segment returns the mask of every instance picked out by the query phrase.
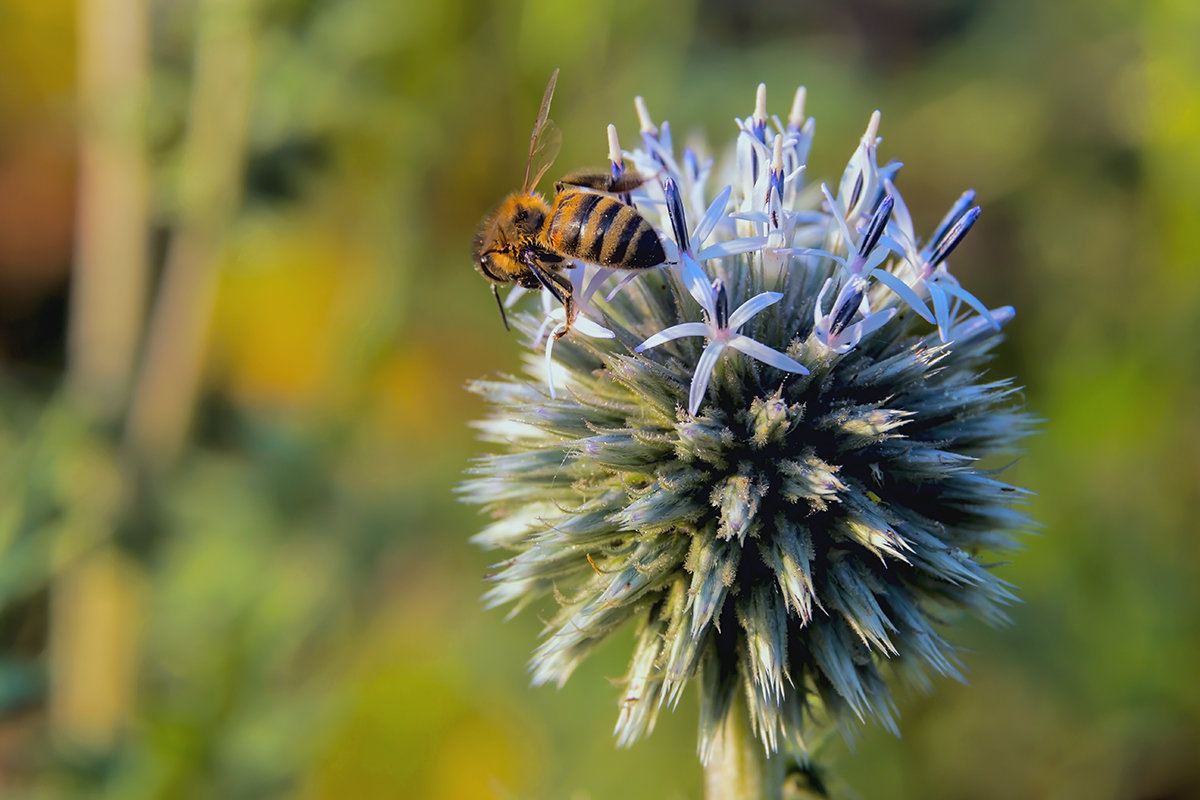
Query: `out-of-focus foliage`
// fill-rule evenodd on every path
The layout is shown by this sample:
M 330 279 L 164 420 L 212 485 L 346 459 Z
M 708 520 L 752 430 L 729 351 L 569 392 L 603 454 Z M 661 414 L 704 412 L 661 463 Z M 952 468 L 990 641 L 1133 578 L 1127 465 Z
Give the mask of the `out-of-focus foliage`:
M 517 364 L 524 344 L 504 334 L 488 289 L 467 263 L 473 225 L 520 178 L 530 125 L 548 73 L 562 67 L 553 115 L 565 134 L 561 169 L 603 163 L 607 122 L 632 139 L 636 93 L 683 138 L 694 127 L 727 138 L 726 108 L 752 109 L 754 86 L 766 81 L 775 113 L 802 82 L 820 129 L 811 174 L 835 178 L 874 108 L 883 109 L 881 158 L 905 157 L 904 194 L 920 228 L 928 229 L 963 188 L 975 187 L 985 212 L 954 264 L 984 302 L 1019 309 L 993 371 L 1025 381 L 1029 406 L 1047 421 L 1010 479 L 1040 492 L 1033 511 L 1045 528 L 1002 574 L 1022 588 L 1013 628 L 962 634 L 971 686 L 939 681 L 935 694 L 902 702 L 901 740 L 873 731 L 852 751 L 833 741 L 822 753 L 826 779 L 863 797 L 1183 797 L 1200 795 L 1200 629 L 1200 541 L 1195 534 L 1200 473 L 1200 147 L 1200 11 L 1193 2 L 943 0 L 833 4 L 689 2 L 566 4 L 365 0 L 260 0 L 239 4 L 254 49 L 244 152 L 219 154 L 244 176 L 205 264 L 216 278 L 194 418 L 182 452 L 150 462 L 129 447 L 130 409 L 99 421 L 63 382 L 74 366 L 66 346 L 81 132 L 77 40 L 82 2 L 6 0 L 0 6 L 0 789 L 5 797 L 686 798 L 700 795 L 691 699 L 633 751 L 616 751 L 608 733 L 628 642 L 614 642 L 559 692 L 528 689 L 525 668 L 535 615 L 507 622 L 479 607 L 487 558 L 465 543 L 481 522 L 450 493 L 475 446 L 467 422 L 482 413 L 463 382 Z M 188 179 L 212 166 L 186 162 L 199 21 L 222 1 L 148 2 L 150 50 L 144 120 L 149 172 L 150 309 L 161 301 L 167 255 L 189 223 Z

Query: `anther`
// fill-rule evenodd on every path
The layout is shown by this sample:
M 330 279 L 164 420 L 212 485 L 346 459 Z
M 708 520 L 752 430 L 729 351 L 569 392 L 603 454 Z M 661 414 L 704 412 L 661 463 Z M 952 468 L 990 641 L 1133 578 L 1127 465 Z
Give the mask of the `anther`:
M 883 233 L 894 206 L 894 199 L 890 194 L 885 196 L 872 218 L 859 249 L 859 254 L 862 258 L 866 259 L 878 243 Z
M 929 264 L 934 267 L 943 262 L 959 244 L 975 223 L 981 212 L 981 208 L 977 206 L 962 215 L 946 233 L 937 241 L 929 258 Z
M 975 190 L 967 190 L 962 194 L 939 224 L 929 240 L 936 244 L 945 236 L 947 232 L 963 215 L 974 202 L 976 195 Z
M 677 185 L 673 178 L 666 178 L 663 182 L 663 188 L 666 199 L 668 213 L 675 238 L 681 253 L 690 250 L 690 243 L 682 201 Z
M 717 328 L 723 330 L 728 327 L 728 302 L 727 293 L 724 282 L 720 278 L 713 281 L 714 299 L 714 306 L 716 317 L 715 324 Z
M 857 289 L 836 308 L 830 326 L 830 336 L 837 336 L 848 326 L 862 303 L 863 293 L 862 289 Z
M 858 175 L 846 208 L 848 213 L 854 208 L 862 192 L 864 181 L 864 174 L 861 170 Z

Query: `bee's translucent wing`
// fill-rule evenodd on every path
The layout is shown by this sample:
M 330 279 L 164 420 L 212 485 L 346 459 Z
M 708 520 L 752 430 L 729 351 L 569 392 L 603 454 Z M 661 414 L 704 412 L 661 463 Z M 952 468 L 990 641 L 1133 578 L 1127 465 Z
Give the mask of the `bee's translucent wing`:
M 554 161 L 560 150 L 562 141 L 561 132 L 551 120 L 545 120 L 540 129 L 540 134 L 531 145 L 530 158 L 527 167 L 524 190 L 529 191 L 533 190 Z
M 533 189 L 555 159 L 561 146 L 561 132 L 548 117 L 549 110 L 559 71 L 556 68 L 547 85 L 531 137 L 530 149 L 522 191 L 529 191 Z

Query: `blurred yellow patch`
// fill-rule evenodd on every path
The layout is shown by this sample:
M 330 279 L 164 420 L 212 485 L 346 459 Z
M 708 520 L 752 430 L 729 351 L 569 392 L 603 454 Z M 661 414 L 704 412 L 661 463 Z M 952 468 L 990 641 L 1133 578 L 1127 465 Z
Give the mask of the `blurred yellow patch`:
M 251 405 L 286 406 L 313 406 L 322 400 L 339 377 L 337 359 L 348 337 L 354 334 L 355 322 L 351 309 L 367 305 L 360 302 L 372 267 L 367 256 L 350 243 L 329 232 L 300 226 L 251 232 L 234 246 L 222 278 L 212 334 L 212 353 L 225 388 L 238 399 Z
M 362 679 L 347 718 L 339 725 L 327 750 L 319 756 L 311 783 L 298 796 L 304 800 L 420 798 L 427 800 L 469 800 L 507 796 L 514 784 L 528 782 L 521 769 L 532 761 L 529 744 L 514 741 L 506 721 L 473 704 L 474 700 L 444 683 L 435 673 L 394 664 L 390 669 Z
M 72 91 L 75 77 L 76 3 L 71 0 L 5 0 L 0 5 L 0 76 L 0 119 L 13 112 L 17 115 L 47 113 Z
M 456 575 L 458 564 L 414 557 L 400 565 L 368 628 L 356 641 L 353 665 L 349 671 L 340 718 L 334 722 L 297 794 L 297 800 L 416 798 L 423 800 L 507 800 L 526 797 L 541 767 L 538 759 L 546 747 L 540 727 L 512 697 L 497 693 L 498 683 L 478 680 L 478 666 L 467 661 L 484 635 L 479 614 L 464 611 L 475 604 Z
M 450 429 L 460 430 L 470 397 L 462 388 L 447 378 L 448 374 L 462 370 L 453 354 L 436 352 L 431 347 L 416 345 L 395 354 L 380 365 L 370 388 L 374 427 L 384 431 L 403 434 L 405 439 L 416 444 L 429 445 L 451 433 Z
M 422 333 L 401 337 L 404 343 L 388 353 L 373 372 L 369 386 L 372 428 L 402 434 L 405 440 L 415 445 L 434 445 L 458 437 L 468 438 L 470 434 L 462 422 L 477 414 L 477 399 L 465 390 L 465 383 L 506 366 L 495 354 L 496 342 L 515 348 L 519 346 L 515 335 L 505 335 L 498 321 L 486 316 L 486 322 L 496 324 L 490 332 L 483 332 L 479 325 L 462 325 L 456 321 L 441 321 Z

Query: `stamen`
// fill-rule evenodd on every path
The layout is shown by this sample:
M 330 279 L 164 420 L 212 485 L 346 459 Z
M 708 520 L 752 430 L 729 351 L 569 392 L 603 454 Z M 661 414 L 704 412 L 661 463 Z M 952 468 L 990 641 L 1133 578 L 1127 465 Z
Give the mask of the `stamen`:
M 804 110 L 806 99 L 806 87 L 800 86 L 796 91 L 788 118 L 788 131 L 796 132 L 800 130 L 804 121 Z
M 616 126 L 610 123 L 607 128 L 609 151 L 609 159 L 615 170 L 619 169 L 623 172 L 624 167 L 623 162 L 623 158 L 619 143 Z
M 974 202 L 976 195 L 975 190 L 967 190 L 962 194 L 939 224 L 929 240 L 935 244 L 945 237 L 947 232 L 959 219 Z
M 872 218 L 859 249 L 859 254 L 863 259 L 867 258 L 874 249 L 883 233 L 894 206 L 894 199 L 890 194 L 885 196 Z
M 718 329 L 725 330 L 728 326 L 728 302 L 727 293 L 724 282 L 720 278 L 713 281 L 715 316 L 716 314 L 715 325 Z
M 766 88 L 765 83 L 760 83 L 757 88 L 756 97 L 755 109 L 753 117 L 753 128 L 754 134 L 761 142 L 766 143 L 766 138 L 765 133 L 767 122 L 766 97 Z
M 771 170 L 769 176 L 769 187 L 766 200 L 768 213 L 771 213 L 772 201 L 772 194 L 777 202 L 782 202 L 784 181 L 783 136 L 778 134 L 774 137 Z M 772 219 L 772 225 L 777 228 L 779 224 L 778 219 Z
M 610 173 L 613 180 L 617 181 L 625 174 L 625 168 L 615 125 L 609 124 L 607 128 L 609 151 Z M 632 199 L 629 192 L 624 192 L 618 196 L 621 202 L 627 205 L 632 205 Z
M 868 147 L 873 147 L 877 144 L 878 133 L 881 117 L 881 111 L 875 110 L 872 114 L 865 132 L 861 141 Z
M 847 213 L 849 213 L 855 206 L 861 194 L 864 182 L 864 174 L 861 170 L 858 175 L 849 200 L 847 204 Z
M 660 127 L 658 139 L 663 151 L 673 155 L 673 144 L 669 122 L 665 120 Z
M 651 118 L 642 95 L 634 98 L 635 107 L 639 121 L 640 131 L 643 135 L 649 134 L 652 136 L 657 136 L 658 131 Z
M 960 243 L 975 223 L 981 212 L 981 208 L 977 206 L 961 216 L 944 236 L 937 241 L 929 258 L 930 266 L 936 266 L 944 261 Z
M 844 298 L 835 310 L 830 326 L 830 336 L 837 336 L 848 326 L 862 303 L 863 293 L 862 289 L 857 289 L 848 297 Z
M 682 200 L 676 182 L 671 178 L 666 178 L 663 182 L 663 188 L 666 199 L 668 213 L 671 223 L 673 232 L 681 253 L 690 250 L 690 244 Z
M 684 173 L 691 181 L 695 182 L 699 180 L 700 170 L 699 160 L 693 148 L 689 147 L 685 147 L 682 156 Z

